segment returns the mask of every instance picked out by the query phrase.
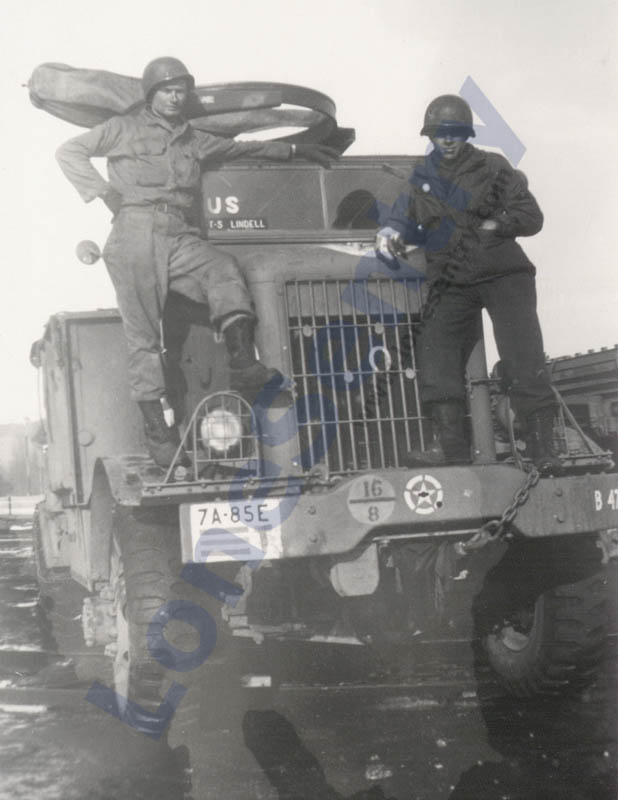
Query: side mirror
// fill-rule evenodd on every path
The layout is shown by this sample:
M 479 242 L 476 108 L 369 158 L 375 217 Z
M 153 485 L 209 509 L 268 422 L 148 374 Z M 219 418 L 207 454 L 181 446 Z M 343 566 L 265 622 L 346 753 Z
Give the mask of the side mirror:
M 94 265 L 101 257 L 101 252 L 98 245 L 94 242 L 90 240 L 83 240 L 78 243 L 75 251 L 78 259 L 85 265 Z

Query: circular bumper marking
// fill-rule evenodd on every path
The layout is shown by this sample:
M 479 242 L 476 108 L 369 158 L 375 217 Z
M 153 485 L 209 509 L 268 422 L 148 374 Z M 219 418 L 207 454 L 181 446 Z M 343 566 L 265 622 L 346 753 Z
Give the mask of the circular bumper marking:
M 437 479 L 427 474 L 422 474 L 414 477 L 409 480 L 404 491 L 404 499 L 409 508 L 416 513 L 422 515 L 428 515 L 433 513 L 443 506 L 444 493 L 441 485 Z
M 348 488 L 347 504 L 350 514 L 359 522 L 372 525 L 381 524 L 388 520 L 392 514 L 396 501 L 395 491 L 393 485 L 381 476 L 370 474 L 355 479 Z

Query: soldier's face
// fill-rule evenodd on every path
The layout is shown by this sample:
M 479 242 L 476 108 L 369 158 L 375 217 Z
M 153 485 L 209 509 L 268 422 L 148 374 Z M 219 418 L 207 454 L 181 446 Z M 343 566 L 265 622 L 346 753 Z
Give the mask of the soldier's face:
M 188 91 L 186 81 L 181 80 L 165 84 L 157 89 L 153 94 L 151 100 L 151 107 L 153 112 L 166 119 L 174 119 L 180 116 L 187 98 Z
M 446 161 L 455 160 L 460 153 L 466 140 L 465 136 L 455 136 L 449 133 L 445 133 L 438 136 L 430 137 L 430 139 L 435 148 Z

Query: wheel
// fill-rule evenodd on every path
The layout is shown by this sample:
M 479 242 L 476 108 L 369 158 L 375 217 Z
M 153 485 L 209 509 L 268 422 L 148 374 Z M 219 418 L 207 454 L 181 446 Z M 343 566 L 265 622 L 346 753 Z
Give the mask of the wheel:
M 476 609 L 481 608 L 480 636 L 489 664 L 509 693 L 519 697 L 566 693 L 580 690 L 593 681 L 603 659 L 608 623 L 608 580 L 602 568 L 592 540 L 585 543 L 583 549 L 570 543 L 562 549 L 554 543 L 535 543 L 526 560 L 526 547 L 517 547 L 488 577 Z M 519 567 L 519 582 L 513 574 L 514 567 Z
M 197 577 L 202 565 L 194 565 L 192 573 L 196 586 L 184 578 L 180 554 L 180 538 L 175 510 L 162 509 L 148 513 L 118 509 L 110 556 L 110 573 L 109 590 L 112 595 L 115 621 L 115 639 L 106 649 L 113 661 L 113 682 L 120 716 L 147 732 L 153 724 L 159 729 L 162 702 L 174 683 L 177 701 L 171 719 L 175 737 L 181 736 L 200 722 L 201 699 L 207 695 L 209 709 L 216 707 L 234 673 L 230 658 L 229 643 L 221 616 L 221 601 L 210 596 L 204 588 L 206 581 Z
M 516 696 L 527 697 L 539 694 L 553 694 L 582 688 L 594 679 L 605 640 L 606 583 L 601 576 L 594 576 L 574 584 L 568 584 L 549 590 L 519 609 L 501 626 L 484 638 L 490 664 L 510 692 Z
M 161 610 L 176 598 L 175 588 L 179 580 L 180 568 L 179 537 L 174 528 L 167 524 L 164 510 L 159 514 L 144 514 L 135 510 L 117 509 L 117 520 L 111 545 L 109 590 L 112 596 L 116 635 L 115 639 L 106 649 L 107 654 L 112 656 L 114 688 L 118 696 L 117 700 L 121 711 L 126 711 L 126 701 L 131 700 L 150 712 L 157 710 L 169 685 L 166 668 L 149 647 L 149 634 L 152 639 L 152 625 Z M 165 629 L 165 640 L 169 641 L 174 638 L 173 631 Z

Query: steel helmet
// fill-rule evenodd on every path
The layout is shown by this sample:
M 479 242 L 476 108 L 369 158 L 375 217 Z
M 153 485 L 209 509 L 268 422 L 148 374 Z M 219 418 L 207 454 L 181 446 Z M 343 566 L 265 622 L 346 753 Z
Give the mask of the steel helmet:
M 421 135 L 435 136 L 440 132 L 449 132 L 458 135 L 465 135 L 466 138 L 475 136 L 472 112 L 467 102 L 457 95 L 442 95 L 431 101 L 426 110 Z
M 184 64 L 179 60 L 173 57 L 159 57 L 152 61 L 145 67 L 142 78 L 142 85 L 145 98 L 149 99 L 153 91 L 163 84 L 173 80 L 182 79 L 186 80 L 188 85 L 188 89 L 193 89 L 195 85 L 194 77 L 189 72 Z

